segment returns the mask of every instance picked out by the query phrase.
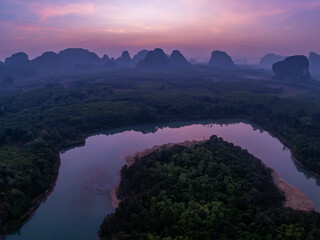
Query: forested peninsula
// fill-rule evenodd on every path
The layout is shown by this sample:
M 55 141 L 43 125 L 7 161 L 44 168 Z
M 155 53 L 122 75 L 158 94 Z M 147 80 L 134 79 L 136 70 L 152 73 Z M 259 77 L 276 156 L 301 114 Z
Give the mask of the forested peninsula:
M 121 181 L 116 194 L 121 201 L 119 206 L 114 213 L 106 217 L 100 229 L 99 234 L 103 240 L 114 239 L 124 240 L 143 239 L 149 240 L 202 239 L 271 239 L 275 240 L 286 239 L 318 239 L 320 235 L 320 214 L 315 212 L 296 211 L 283 207 L 285 196 L 274 183 L 270 169 L 265 167 L 261 161 L 242 149 L 224 141 L 216 136 L 212 136 L 209 141 L 189 147 L 178 145 L 167 148 L 158 149 L 144 156 L 137 157 L 131 166 L 125 165 L 121 171 Z

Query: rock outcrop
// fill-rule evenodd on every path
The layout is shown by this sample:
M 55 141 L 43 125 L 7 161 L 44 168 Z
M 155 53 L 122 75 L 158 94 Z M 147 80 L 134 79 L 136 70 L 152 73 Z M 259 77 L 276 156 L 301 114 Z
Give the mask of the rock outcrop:
M 58 54 L 54 52 L 45 52 L 40 56 L 31 61 L 34 67 L 38 70 L 52 70 L 60 68 L 60 63 Z
M 173 68 L 186 68 L 191 66 L 191 65 L 187 60 L 181 53 L 180 51 L 176 50 L 174 50 L 170 56 L 169 59 Z
M 69 48 L 59 52 L 58 54 L 52 51 L 46 52 L 41 55 L 30 61 L 28 55 L 22 52 L 16 53 L 10 57 L 6 58 L 5 63 L 1 66 L 0 73 L 0 78 L 7 75 L 28 77 L 28 76 L 32 77 L 39 73 L 44 73 L 54 71 L 71 71 L 75 70 L 78 71 L 87 70 L 91 71 L 101 67 L 105 67 L 104 60 L 99 58 L 96 53 L 90 51 L 85 49 L 79 48 Z
M 140 61 L 142 61 L 147 55 L 149 51 L 147 50 L 141 50 L 143 51 L 139 51 L 134 57 L 133 56 L 132 63 L 134 67 L 138 65 Z
M 270 54 L 267 54 L 263 57 L 261 59 L 259 63 L 259 65 L 263 68 L 267 69 L 271 69 L 274 63 L 281 61 L 283 61 L 286 57 L 279 55 L 277 55 L 273 53 L 268 53 Z
M 12 56 L 5 59 L 5 64 L 8 66 L 21 67 L 28 66 L 29 62 L 29 58 L 27 54 L 22 52 L 20 52 L 12 55 Z
M 171 68 L 171 63 L 170 61 L 162 49 L 158 48 L 152 51 L 149 51 L 147 55 L 137 66 L 138 69 L 149 70 L 156 70 L 167 69 Z
M 128 68 L 132 66 L 132 60 L 128 51 L 124 51 L 119 58 L 116 59 L 115 62 L 117 66 L 125 68 Z
M 79 68 L 90 67 L 99 66 L 101 62 L 99 57 L 98 57 L 96 53 L 88 51 L 88 50 L 80 48 L 70 48 L 59 52 L 58 54 L 60 63 L 63 66 L 67 68 Z
M 312 76 L 320 77 L 320 55 L 314 52 L 310 52 L 309 57 L 309 61 L 310 67 L 309 65 L 310 72 Z
M 214 67 L 221 68 L 230 68 L 234 67 L 234 63 L 231 58 L 226 52 L 218 51 L 213 51 L 211 57 L 211 58 L 209 62 L 209 66 L 210 65 Z
M 105 54 L 102 59 L 102 64 L 103 66 L 108 68 L 112 68 L 116 67 L 115 59 L 113 57 L 111 58 L 106 54 Z
M 107 63 L 111 62 L 111 58 L 106 54 L 105 53 L 102 59 L 104 63 Z
M 3 66 L 1 66 L 0 71 L 0 77 L 12 76 L 15 77 L 21 77 L 25 78 L 34 77 L 37 75 L 37 72 L 32 65 L 31 61 L 29 61 L 29 58 L 27 54 L 22 52 L 19 52 L 12 55 L 12 56 L 5 59 L 5 62 Z
M 309 63 L 308 58 L 302 55 L 298 55 L 294 56 L 288 57 L 285 60 L 277 62 L 278 63 L 273 64 L 272 68 L 273 70 L 275 80 L 276 79 L 290 81 L 297 81 L 309 79 L 311 77 L 309 71 Z

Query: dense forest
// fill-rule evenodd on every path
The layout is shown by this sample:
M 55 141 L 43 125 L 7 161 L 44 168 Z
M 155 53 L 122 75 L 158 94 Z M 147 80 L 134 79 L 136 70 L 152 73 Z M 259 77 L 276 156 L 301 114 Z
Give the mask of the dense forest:
M 120 205 L 113 214 L 107 216 L 101 226 L 99 234 L 103 239 L 134 240 L 138 239 L 155 240 L 185 240 L 200 239 L 204 240 L 215 239 L 241 239 L 245 240 L 252 239 L 280 240 L 315 239 L 320 239 L 320 214 L 313 212 L 309 213 L 282 208 L 284 197 L 274 184 L 270 169 L 266 169 L 260 161 L 244 150 L 213 135 L 208 141 L 189 148 L 177 145 L 171 148 L 164 148 L 137 159 L 135 163 L 129 167 L 124 166 L 121 171 L 121 181 L 116 195 L 121 199 Z
M 308 168 L 320 174 L 320 97 L 320 87 L 318 82 L 311 80 L 303 82 L 282 82 L 269 79 L 257 79 L 260 73 L 252 71 L 248 73 L 243 71 L 227 73 L 200 68 L 181 72 L 144 72 L 128 70 L 90 74 L 76 77 L 59 77 L 35 87 L 34 82 L 20 83 L 22 87 L 0 89 L 0 231 L 0 235 L 17 228 L 27 217 L 26 213 L 37 203 L 37 198 L 53 185 L 56 178 L 59 164 L 59 153 L 62 149 L 82 143 L 88 135 L 116 127 L 150 123 L 162 123 L 183 120 L 216 119 L 244 119 L 254 122 L 280 139 L 292 150 L 295 157 Z M 243 77 L 250 73 L 256 77 L 252 78 Z

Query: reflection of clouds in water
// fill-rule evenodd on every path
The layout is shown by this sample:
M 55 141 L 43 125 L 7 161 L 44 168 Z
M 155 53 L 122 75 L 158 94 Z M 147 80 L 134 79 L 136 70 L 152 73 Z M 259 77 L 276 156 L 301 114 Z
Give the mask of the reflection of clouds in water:
M 92 167 L 89 169 L 84 169 L 82 177 L 85 179 L 86 183 L 86 188 L 88 191 L 95 192 L 100 192 L 100 194 L 103 189 L 110 189 L 110 181 L 111 183 L 113 179 L 108 172 L 109 171 L 105 171 L 101 166 L 95 166 L 97 167 Z
M 243 121 L 204 121 L 182 122 L 170 124 L 137 126 L 137 127 L 115 129 L 102 134 L 87 138 L 85 147 L 75 148 L 61 155 L 61 166 L 56 188 L 49 198 L 51 200 L 42 205 L 37 212 L 41 215 L 41 219 L 33 218 L 26 225 L 30 230 L 25 230 L 19 240 L 30 240 L 35 232 L 41 231 L 41 226 L 52 226 L 54 233 L 48 229 L 41 234 L 45 236 L 55 234 L 55 236 L 65 236 L 65 232 L 58 230 L 57 225 L 67 226 L 72 225 L 86 225 L 85 233 L 78 234 L 75 229 L 68 228 L 68 234 L 72 235 L 73 239 L 92 239 L 106 214 L 113 212 L 110 190 L 117 182 L 117 174 L 124 162 L 125 156 L 132 155 L 137 151 L 142 151 L 157 145 L 179 142 L 208 139 L 211 135 L 216 135 L 245 149 L 278 171 L 283 178 L 290 183 L 300 187 L 315 202 L 320 199 L 319 190 L 319 178 L 316 178 L 316 184 L 312 174 L 297 164 L 293 164 L 288 150 L 275 138 L 255 125 L 249 125 Z M 66 217 L 61 217 L 61 213 L 56 213 L 59 206 Z M 50 216 L 50 221 L 44 221 L 43 216 Z M 44 237 L 38 239 L 51 239 Z

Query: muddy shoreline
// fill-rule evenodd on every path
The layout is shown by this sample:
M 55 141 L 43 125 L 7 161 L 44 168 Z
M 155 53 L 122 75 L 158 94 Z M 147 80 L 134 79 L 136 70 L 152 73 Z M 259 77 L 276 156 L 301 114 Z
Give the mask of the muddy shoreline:
M 292 210 L 312 211 L 316 211 L 315 207 L 312 201 L 299 189 L 298 188 L 287 183 L 282 179 L 277 171 L 268 167 L 272 172 L 271 173 L 272 176 L 275 184 L 283 193 L 285 197 L 285 201 L 283 207 L 286 207 L 294 209 Z
M 283 206 L 290 208 L 294 210 L 311 211 L 316 211 L 315 207 L 312 201 L 298 188 L 287 183 L 282 179 L 277 171 L 268 166 L 262 162 L 266 168 L 270 169 L 273 180 L 275 184 L 281 192 L 283 192 L 285 199 Z M 135 161 L 137 159 L 147 155 L 155 151 L 173 147 L 175 145 L 190 147 L 206 142 L 207 140 L 202 141 L 187 141 L 180 143 L 174 144 L 176 143 L 170 143 L 158 146 L 157 144 L 153 147 L 145 150 L 141 152 L 136 152 L 134 155 L 125 157 L 125 161 L 127 166 L 131 166 Z M 118 199 L 116 194 L 119 183 L 112 188 L 111 192 L 112 202 L 112 206 L 116 209 L 120 203 L 120 199 Z M 119 170 L 118 174 L 119 182 L 121 179 L 120 172 Z

